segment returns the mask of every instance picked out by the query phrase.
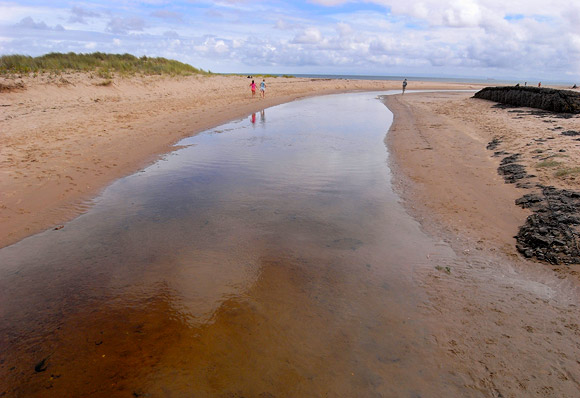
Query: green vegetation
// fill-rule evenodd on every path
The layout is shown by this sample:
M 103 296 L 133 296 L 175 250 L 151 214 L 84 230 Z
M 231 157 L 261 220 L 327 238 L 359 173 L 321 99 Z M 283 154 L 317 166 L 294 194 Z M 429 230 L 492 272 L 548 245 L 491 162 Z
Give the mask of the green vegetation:
M 148 75 L 173 75 L 209 74 L 211 73 L 181 62 L 158 57 L 151 57 L 143 56 L 139 58 L 129 54 L 108 54 L 97 52 L 89 54 L 77 54 L 72 52 L 67 54 L 57 53 L 51 53 L 37 57 L 33 57 L 22 55 L 8 55 L 0 56 L 0 74 L 31 73 L 38 73 L 45 72 L 58 73 L 70 71 L 87 72 L 95 72 L 104 79 L 111 79 L 114 72 L 123 75 L 143 74 Z
M 561 165 L 561 162 L 558 162 L 552 159 L 547 159 L 539 163 L 537 163 L 535 167 L 538 168 L 551 167 L 555 167 Z
M 567 177 L 565 176 L 580 174 L 580 167 L 575 167 L 573 168 L 566 168 L 558 170 L 555 174 L 556 177 Z

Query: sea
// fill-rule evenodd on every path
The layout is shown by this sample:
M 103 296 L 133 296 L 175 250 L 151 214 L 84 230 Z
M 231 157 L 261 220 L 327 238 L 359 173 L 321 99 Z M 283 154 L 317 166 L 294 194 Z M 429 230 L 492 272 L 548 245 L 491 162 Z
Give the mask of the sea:
M 301 78 L 332 79 L 357 80 L 376 80 L 401 81 L 406 78 L 410 81 L 423 81 L 449 83 L 477 83 L 493 85 L 514 85 L 518 83 L 523 86 L 526 82 L 531 86 L 537 86 L 539 81 L 530 79 L 526 80 L 522 79 L 503 79 L 485 78 L 463 77 L 441 77 L 419 76 L 400 76 L 396 75 L 392 76 L 372 75 L 354 75 L 342 74 L 338 75 L 326 74 L 265 74 L 265 75 L 278 77 L 291 76 Z M 548 85 L 571 86 L 576 82 L 566 81 L 558 81 L 547 80 L 541 81 L 544 86 Z M 264 75 L 263 74 L 254 73 L 254 75 Z M 253 75 L 252 73 L 243 75 Z

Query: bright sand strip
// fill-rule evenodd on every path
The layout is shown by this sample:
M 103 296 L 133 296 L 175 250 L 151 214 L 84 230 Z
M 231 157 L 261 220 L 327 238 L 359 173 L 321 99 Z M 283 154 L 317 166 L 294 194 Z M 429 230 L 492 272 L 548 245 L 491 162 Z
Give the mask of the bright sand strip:
M 115 179 L 130 174 L 151 163 L 161 155 L 175 149 L 172 145 L 181 139 L 271 106 L 308 96 L 359 90 L 383 90 L 400 89 L 402 82 L 388 81 L 343 80 L 292 78 L 266 78 L 267 94 L 265 99 L 251 96 L 249 78 L 236 76 L 147 77 L 116 78 L 111 82 L 85 74 L 67 74 L 56 76 L 44 75 L 14 79 L 0 78 L 0 87 L 24 84 L 25 90 L 0 92 L 0 247 L 11 244 L 25 237 L 49 228 L 53 228 L 83 212 L 90 206 L 90 199 Z M 478 85 L 410 82 L 409 89 L 478 89 Z

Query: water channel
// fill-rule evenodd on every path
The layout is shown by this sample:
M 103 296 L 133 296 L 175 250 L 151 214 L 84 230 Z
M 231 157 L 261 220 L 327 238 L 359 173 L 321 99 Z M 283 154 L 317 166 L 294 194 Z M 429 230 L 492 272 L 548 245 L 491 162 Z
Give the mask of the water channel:
M 310 98 L 273 107 L 181 141 L 175 151 L 140 172 L 112 183 L 93 203 L 89 211 L 58 230 L 50 230 L 0 250 L 0 396 L 33 397 L 207 397 L 386 397 L 450 396 L 457 391 L 453 380 L 444 380 L 426 323 L 417 307 L 426 299 L 413 278 L 414 268 L 427 266 L 427 254 L 453 257 L 451 249 L 425 235 L 403 208 L 392 189 L 387 150 L 383 142 L 393 117 L 376 93 L 354 93 Z

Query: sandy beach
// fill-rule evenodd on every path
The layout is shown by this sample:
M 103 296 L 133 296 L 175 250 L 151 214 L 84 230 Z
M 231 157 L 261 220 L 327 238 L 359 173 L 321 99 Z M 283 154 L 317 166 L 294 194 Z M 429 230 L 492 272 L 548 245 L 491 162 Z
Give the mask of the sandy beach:
M 2 78 L 0 134 L 0 248 L 35 233 L 55 227 L 88 209 L 91 199 L 105 186 L 119 177 L 133 173 L 171 150 L 173 145 L 181 139 L 271 106 L 308 96 L 359 90 L 383 90 L 400 89 L 400 81 L 341 80 L 290 78 L 267 78 L 267 98 L 252 97 L 249 86 L 251 79 L 238 76 L 149 77 L 116 78 L 111 81 L 85 74 L 65 74 L 57 76 L 43 75 L 36 77 Z M 480 85 L 419 82 L 412 82 L 412 89 L 478 89 Z
M 534 176 L 533 182 L 576 190 L 579 184 L 573 172 L 556 176 L 557 169 L 573 169 L 580 159 L 575 138 L 559 132 L 580 129 L 579 118 L 564 119 L 533 113 L 530 109 L 497 107 L 495 103 L 471 98 L 473 91 L 390 95 L 383 100 L 394 114 L 394 122 L 385 139 L 394 186 L 404 206 L 426 232 L 453 248 L 456 258 L 427 254 L 430 267 L 414 268 L 412 277 L 427 298 L 417 305 L 430 331 L 424 342 L 442 355 L 430 359 L 450 373 L 441 376 L 460 386 L 468 397 L 576 397 L 580 389 L 580 318 L 578 314 L 579 266 L 556 266 L 525 259 L 516 250 L 514 236 L 531 211 L 515 206 L 515 200 L 534 189 L 507 184 L 497 171 L 501 159 L 485 147 L 495 138 L 501 139 L 496 151 L 521 154 L 521 163 Z M 0 153 L 0 246 L 7 246 L 46 228 L 56 228 L 91 207 L 91 199 L 113 180 L 137 171 L 172 150 L 177 141 L 223 123 L 245 117 L 264 108 L 303 97 L 351 91 L 400 90 L 400 82 L 384 81 L 267 78 L 267 98 L 252 98 L 247 77 L 225 76 L 173 78 L 148 77 L 114 80 L 112 84 L 102 85 L 103 80 L 73 73 L 56 77 L 24 78 L 1 82 L 13 88 L 1 92 Z M 292 268 L 273 261 L 253 288 L 266 297 L 259 304 L 277 303 L 283 291 L 295 289 L 301 295 L 309 279 L 300 280 L 300 267 Z M 221 309 L 212 328 L 230 330 L 232 319 L 244 319 L 243 330 L 263 331 L 254 318 L 244 318 L 261 307 L 245 310 L 236 303 Z M 481 85 L 419 82 L 409 82 L 409 90 L 478 90 Z M 223 349 L 211 328 L 204 338 Z M 559 160 L 550 167 L 537 166 L 545 158 Z M 374 281 L 369 277 L 368 285 L 355 286 L 354 292 L 364 292 Z M 270 319 L 278 319 L 280 313 L 274 305 Z M 379 340 L 389 331 L 380 329 L 375 339 Z M 365 301 L 357 296 L 344 302 Z M 208 350 L 208 361 L 213 361 L 213 351 Z M 183 353 L 174 347 L 176 359 Z M 335 279 L 330 271 L 324 278 Z M 398 369 L 397 361 L 389 364 Z
M 393 155 L 392 168 L 400 171 L 398 183 L 405 199 L 426 225 L 433 222 L 441 229 L 477 242 L 478 247 L 496 248 L 509 257 L 517 257 L 514 236 L 531 211 L 514 205 L 515 200 L 526 194 L 537 192 L 536 185 L 553 186 L 560 189 L 578 190 L 580 186 L 576 173 L 558 175 L 558 170 L 571 170 L 580 162 L 579 141 L 565 133 L 580 129 L 579 117 L 564 118 L 552 113 L 544 113 L 528 108 L 503 107 L 493 102 L 471 98 L 471 93 L 429 93 L 387 97 L 386 103 L 395 114 L 395 121 L 387 140 Z M 507 184 L 497 171 L 503 156 L 493 156 L 497 153 L 520 154 L 519 162 L 533 177 L 527 182 L 528 188 L 520 188 L 515 184 Z M 566 267 L 553 267 L 564 274 L 577 277 L 579 268 L 576 264 Z M 485 148 L 495 138 L 502 142 L 492 150 Z M 544 160 L 555 160 L 549 164 Z
M 451 245 L 462 260 L 450 269 L 442 262 L 438 269 L 418 276 L 430 298 L 426 313 L 444 320 L 436 339 L 460 369 L 469 369 L 466 385 L 487 391 L 488 396 L 509 396 L 574 397 L 580 389 L 578 365 L 580 361 L 578 302 L 579 265 L 558 266 L 526 260 L 516 251 L 514 235 L 531 212 L 515 205 L 514 200 L 535 189 L 517 188 L 515 184 L 507 184 L 497 171 L 501 159 L 485 147 L 492 140 L 501 136 L 504 141 L 496 150 L 521 154 L 521 162 L 534 177 L 533 182 L 577 191 L 578 183 L 574 176 L 556 177 L 554 167 L 573 167 L 579 160 L 578 141 L 558 132 L 576 130 L 580 127 L 580 118 L 561 119 L 554 114 L 537 116 L 532 109 L 502 107 L 493 102 L 471 98 L 469 93 L 429 93 L 387 97 L 385 102 L 395 115 L 394 123 L 386 139 L 392 157 L 390 163 L 395 175 L 395 185 L 407 208 L 421 223 L 423 228 Z M 540 154 L 548 158 L 559 154 L 562 163 L 550 168 L 538 167 Z

